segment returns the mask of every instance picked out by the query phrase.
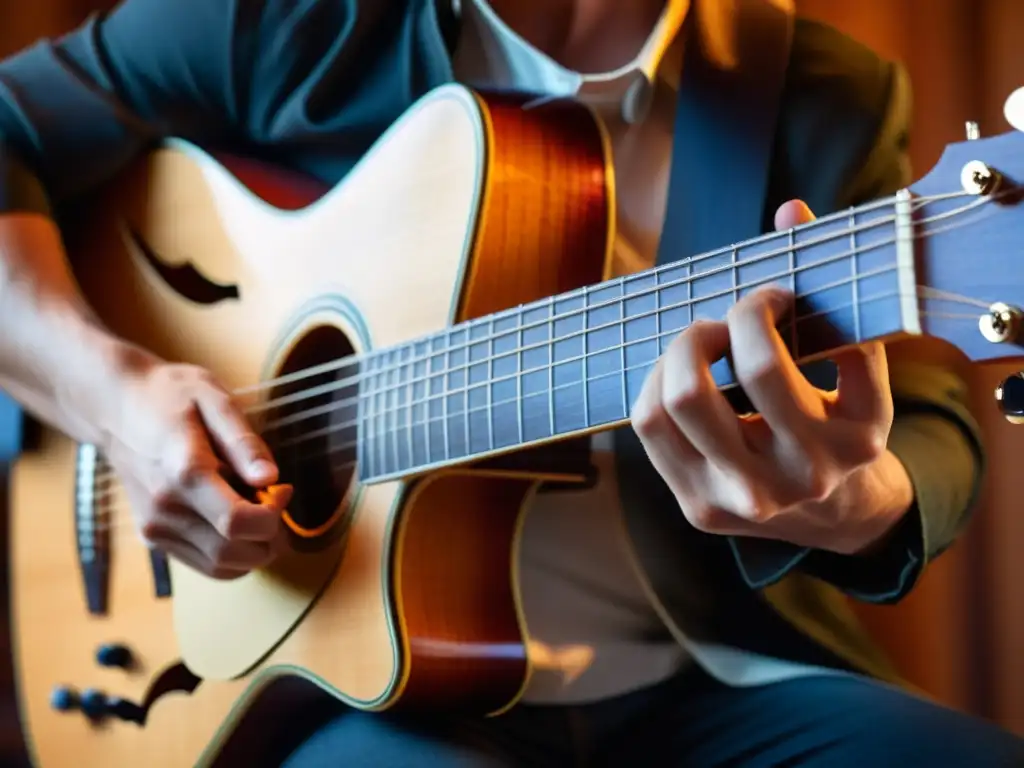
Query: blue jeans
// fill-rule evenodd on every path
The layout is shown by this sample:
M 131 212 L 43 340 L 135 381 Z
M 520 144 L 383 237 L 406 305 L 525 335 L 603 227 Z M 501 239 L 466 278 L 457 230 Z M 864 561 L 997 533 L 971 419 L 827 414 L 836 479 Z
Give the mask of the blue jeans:
M 518 706 L 502 717 L 487 719 L 414 718 L 340 710 L 289 756 L 284 768 L 350 767 L 355 768 L 468 768 L 510 766 L 529 768 L 599 766 L 636 768 L 742 766 L 819 766 L 823 768 L 866 768 L 870 766 L 966 768 L 1018 768 L 1024 765 L 1024 741 L 987 722 L 964 715 L 863 678 L 821 676 L 744 689 L 727 688 L 695 667 L 664 684 L 594 704 L 582 706 Z

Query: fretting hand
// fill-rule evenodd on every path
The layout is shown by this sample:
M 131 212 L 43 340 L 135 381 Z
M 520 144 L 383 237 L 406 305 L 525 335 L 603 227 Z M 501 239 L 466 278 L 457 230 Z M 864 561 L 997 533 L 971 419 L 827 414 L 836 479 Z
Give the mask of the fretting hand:
M 649 376 L 632 414 L 632 423 L 655 469 L 665 480 L 690 523 L 704 532 L 778 539 L 847 554 L 866 551 L 884 537 L 912 504 L 913 490 L 905 469 L 885 447 L 894 414 L 884 345 L 873 342 L 835 356 L 839 374 L 838 392 L 825 392 L 812 386 L 800 373 L 775 326 L 792 306 L 792 294 L 773 286 L 750 293 L 733 306 L 726 321 L 698 321 L 674 339 Z M 734 373 L 759 414 L 739 417 L 713 382 L 710 366 L 731 350 Z M 794 200 L 778 209 L 775 227 L 783 229 L 814 219 L 806 205 Z

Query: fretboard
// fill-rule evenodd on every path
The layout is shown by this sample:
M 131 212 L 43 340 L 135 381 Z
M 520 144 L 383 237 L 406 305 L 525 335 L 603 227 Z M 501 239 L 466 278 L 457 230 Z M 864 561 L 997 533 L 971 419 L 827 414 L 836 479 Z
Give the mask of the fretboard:
M 796 360 L 916 327 L 910 201 L 902 195 L 810 224 L 463 323 L 431 336 L 371 354 L 362 362 L 359 416 L 359 477 L 365 482 L 406 475 L 624 424 L 652 367 L 671 341 L 697 319 L 723 319 L 731 306 L 753 289 L 773 283 L 789 288 L 797 298 L 793 312 L 779 330 Z M 716 383 L 723 388 L 737 383 L 725 358 L 711 367 Z

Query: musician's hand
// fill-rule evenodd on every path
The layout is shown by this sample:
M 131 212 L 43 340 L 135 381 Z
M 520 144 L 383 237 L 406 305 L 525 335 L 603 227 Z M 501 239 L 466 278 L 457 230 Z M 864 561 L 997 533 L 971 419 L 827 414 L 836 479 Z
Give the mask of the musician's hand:
M 825 392 L 812 387 L 798 370 L 775 326 L 792 306 L 791 294 L 774 286 L 745 295 L 722 322 L 700 321 L 676 338 L 650 374 L 632 414 L 632 422 L 652 463 L 674 494 L 688 520 L 699 530 L 721 534 L 772 538 L 848 554 L 865 551 L 881 539 L 906 512 L 913 500 L 912 485 L 902 465 L 885 447 L 894 414 L 884 345 L 871 343 L 836 356 L 840 383 L 838 392 Z M 712 380 L 710 365 L 732 348 L 733 370 L 759 415 L 739 418 Z M 803 203 L 794 201 L 779 209 L 775 226 L 784 229 L 814 217 Z
M 278 470 L 265 443 L 254 433 L 230 397 L 207 372 L 197 367 L 164 363 L 139 352 L 143 364 L 134 365 L 116 396 L 121 398 L 120 416 L 104 449 L 127 492 L 142 539 L 201 572 L 217 578 L 232 578 L 268 563 L 278 551 L 284 536 L 280 517 L 291 496 L 291 486 L 274 486 L 260 494 L 260 504 L 248 500 L 237 492 L 228 478 L 238 478 L 237 486 L 263 490 L 278 480 Z

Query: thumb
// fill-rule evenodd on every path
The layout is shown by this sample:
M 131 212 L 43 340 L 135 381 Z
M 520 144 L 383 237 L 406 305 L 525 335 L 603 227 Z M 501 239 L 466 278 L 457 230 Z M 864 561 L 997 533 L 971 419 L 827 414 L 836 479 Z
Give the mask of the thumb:
M 813 221 L 816 217 L 807 205 L 807 204 L 800 200 L 790 200 L 779 207 L 775 215 L 774 222 L 777 230 L 784 230 Z
M 219 453 L 231 466 L 234 471 L 252 487 L 261 488 L 278 482 L 278 468 L 267 445 L 250 427 L 246 419 L 226 395 L 211 391 L 207 395 L 198 397 L 196 401 L 204 423 Z

